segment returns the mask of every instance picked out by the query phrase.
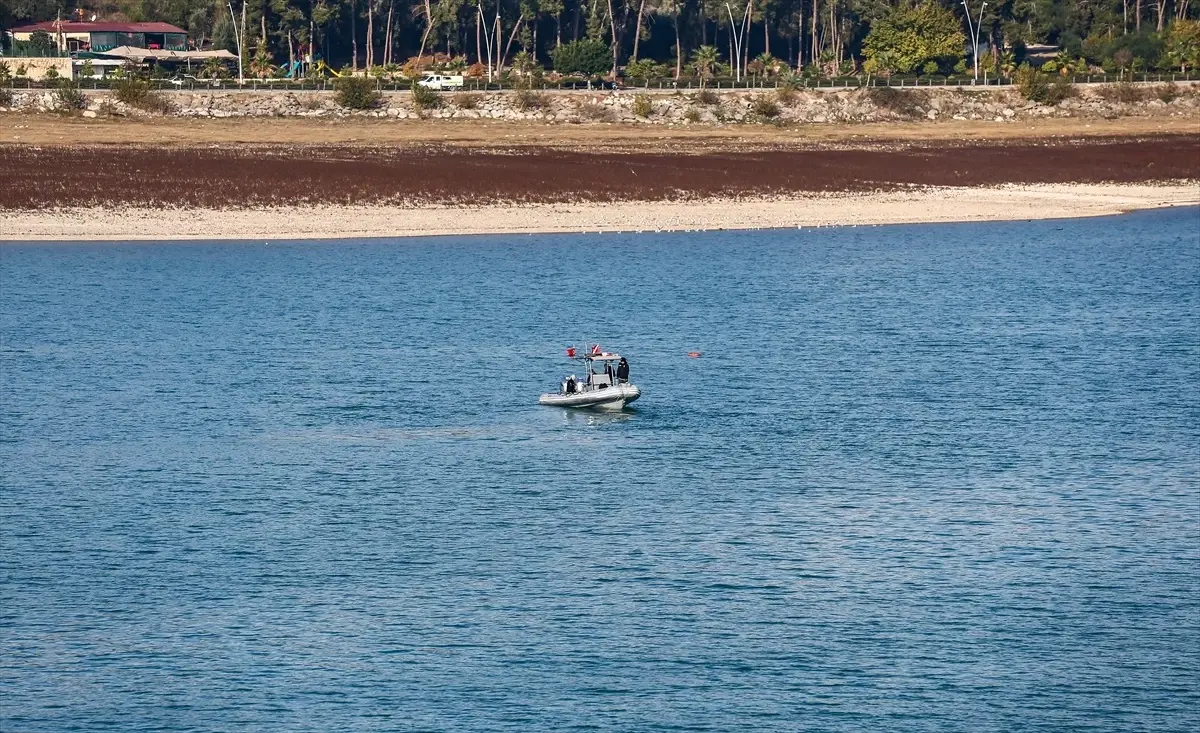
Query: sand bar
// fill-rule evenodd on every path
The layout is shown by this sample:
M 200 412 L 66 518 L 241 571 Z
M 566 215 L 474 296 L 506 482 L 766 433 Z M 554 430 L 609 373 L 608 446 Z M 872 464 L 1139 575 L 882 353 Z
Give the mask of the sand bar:
M 125 240 L 136 241 L 193 240 L 279 240 L 485 234 L 666 231 L 780 228 L 1068 218 L 1109 215 L 1144 209 L 1200 205 L 1200 182 L 1177 182 L 1165 184 L 1025 184 L 978 188 L 935 187 L 877 193 L 827 193 L 745 200 L 713 199 L 671 201 L 460 206 L 334 205 L 232 209 L 125 207 L 64 208 L 53 210 L 0 212 L 0 240 Z

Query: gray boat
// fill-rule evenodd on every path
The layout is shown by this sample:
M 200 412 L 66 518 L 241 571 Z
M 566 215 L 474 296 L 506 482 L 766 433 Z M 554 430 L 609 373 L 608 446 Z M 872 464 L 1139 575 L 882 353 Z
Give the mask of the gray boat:
M 564 379 L 558 392 L 542 394 L 538 400 L 541 405 L 602 410 L 621 410 L 640 397 L 640 389 L 630 382 L 628 361 L 619 354 L 603 351 L 596 344 L 583 356 L 576 356 L 574 348 L 567 349 L 568 357 L 581 362 L 584 374 L 581 379 L 573 374 Z

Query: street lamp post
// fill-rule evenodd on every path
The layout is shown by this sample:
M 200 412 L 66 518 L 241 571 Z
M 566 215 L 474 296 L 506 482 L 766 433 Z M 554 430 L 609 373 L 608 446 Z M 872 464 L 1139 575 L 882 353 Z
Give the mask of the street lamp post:
M 237 17 L 233 7 L 232 0 L 228 1 L 228 9 L 230 10 L 233 27 L 238 53 L 238 65 L 239 85 L 244 84 L 244 78 L 243 61 L 244 57 L 243 46 L 243 38 L 238 29 Z M 242 10 L 243 12 L 243 31 L 245 21 L 246 3 L 243 2 Z
M 493 67 L 492 62 L 493 57 L 492 50 L 492 36 L 488 31 L 485 18 L 482 9 L 482 2 L 477 6 L 478 14 L 477 26 L 481 28 L 485 46 L 487 53 L 487 66 L 488 84 L 492 82 L 493 73 L 492 71 Z
M 967 4 L 967 0 L 962 0 L 968 24 L 968 29 L 971 35 L 972 43 L 974 67 L 974 78 L 978 81 L 979 73 L 979 36 L 981 31 L 982 17 L 984 10 L 988 3 L 983 1 L 980 9 L 978 21 L 972 27 L 972 20 L 969 8 Z

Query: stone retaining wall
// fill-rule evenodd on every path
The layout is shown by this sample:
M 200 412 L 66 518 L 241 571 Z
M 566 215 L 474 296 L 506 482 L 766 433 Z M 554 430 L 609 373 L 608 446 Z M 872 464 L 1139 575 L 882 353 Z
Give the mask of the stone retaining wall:
M 36 81 L 45 80 L 47 71 L 52 68 L 56 71 L 58 78 L 69 78 L 73 77 L 72 64 L 72 59 L 68 57 L 5 57 L 0 59 L 8 64 L 10 72 Z
M 649 91 L 520 93 L 516 92 L 443 93 L 440 108 L 417 109 L 409 92 L 385 94 L 376 110 L 354 111 L 339 108 L 333 92 L 160 91 L 171 103 L 172 116 L 206 118 L 267 117 L 369 117 L 399 119 L 471 119 L 530 120 L 557 123 L 611 122 L 666 125 L 757 123 L 782 124 L 866 123 L 895 121 L 988 120 L 1007 122 L 1049 117 L 1111 118 L 1125 116 L 1200 116 L 1200 84 L 1169 85 L 1140 84 L 1133 87 L 1142 99 L 1121 101 L 1131 89 L 1100 85 L 1079 87 L 1076 95 L 1051 106 L 1025 101 L 1016 90 L 916 89 L 773 92 L 769 91 L 710 91 L 708 98 L 695 92 Z M 89 104 L 84 116 L 138 116 L 150 114 L 117 102 L 109 92 L 86 92 Z M 58 108 L 57 96 L 50 91 L 15 92 L 12 109 L 23 111 L 52 111 Z

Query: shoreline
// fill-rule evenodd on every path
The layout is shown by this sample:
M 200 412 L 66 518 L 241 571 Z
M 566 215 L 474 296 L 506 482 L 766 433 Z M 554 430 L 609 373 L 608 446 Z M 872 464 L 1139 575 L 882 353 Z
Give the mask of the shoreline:
M 328 205 L 233 208 L 106 206 L 32 210 L 0 210 L 0 242 L 41 241 L 79 242 L 98 241 L 264 241 L 484 235 L 733 230 L 1064 219 L 1114 215 L 1139 210 L 1200 205 L 1200 181 L 1177 181 L 1154 184 L 1010 184 L 990 187 L 926 187 L 870 193 L 814 193 L 756 198 L 520 204 L 446 205 Z

